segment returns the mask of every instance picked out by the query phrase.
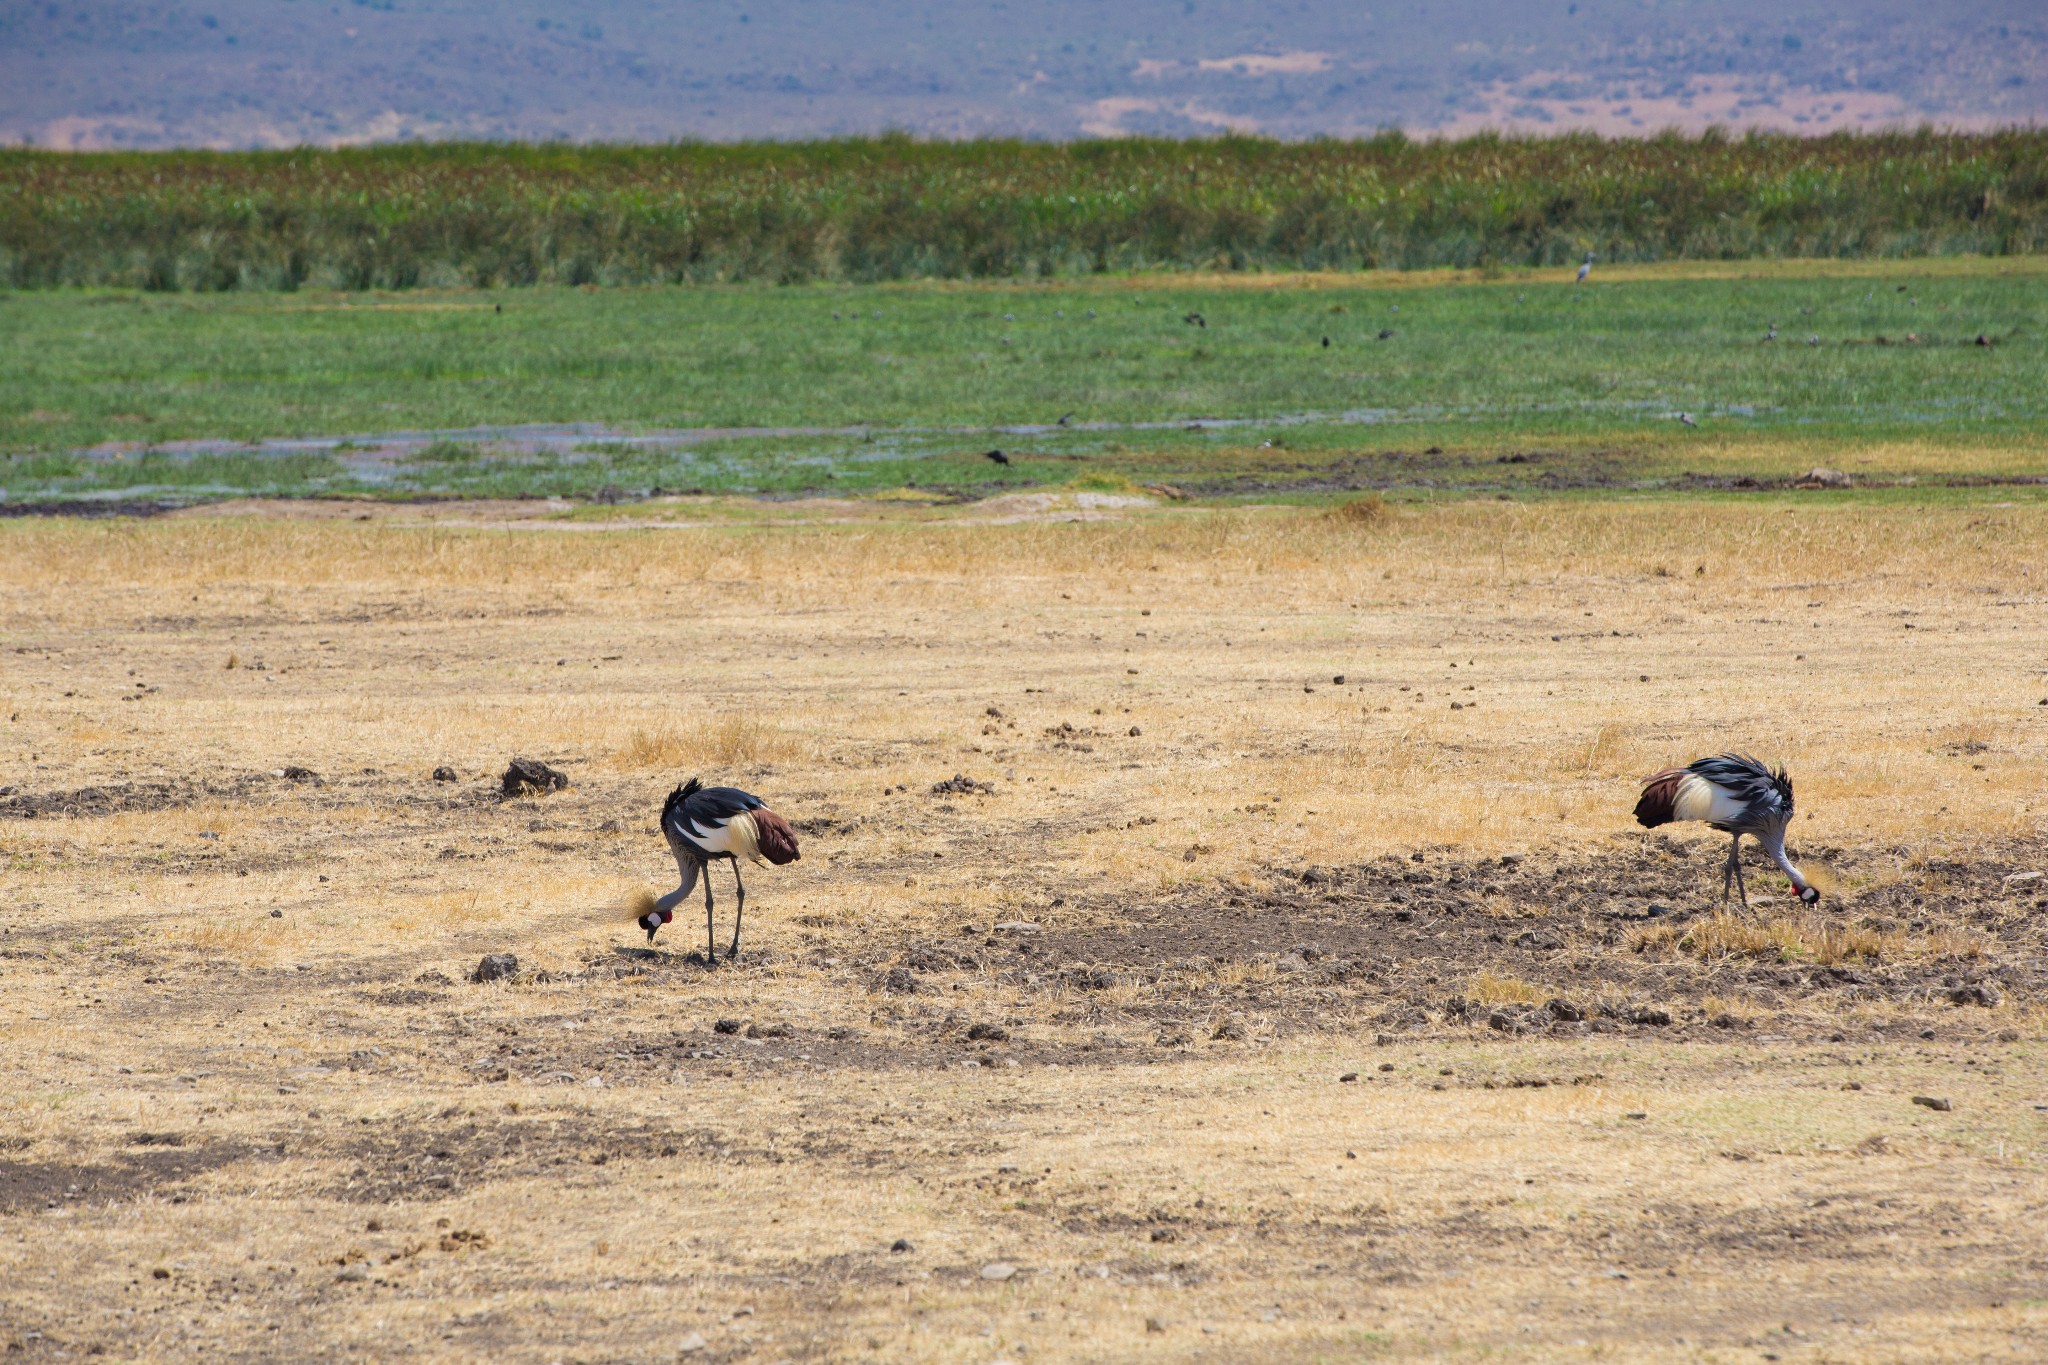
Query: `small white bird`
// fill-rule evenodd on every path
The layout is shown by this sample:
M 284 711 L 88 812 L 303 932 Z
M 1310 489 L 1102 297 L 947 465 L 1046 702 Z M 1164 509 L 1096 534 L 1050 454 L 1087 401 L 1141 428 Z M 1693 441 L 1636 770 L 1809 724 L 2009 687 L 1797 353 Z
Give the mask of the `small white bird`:
M 1689 413 L 1681 412 L 1677 414 L 1677 420 L 1683 425 L 1689 428 L 1696 428 L 1699 424 Z
M 1764 340 L 1768 342 L 1777 340 L 1778 331 L 1774 322 L 1769 327 L 1767 334 Z
M 1590 251 L 1586 255 L 1585 259 L 1578 269 L 1574 284 L 1582 283 L 1588 278 L 1594 261 L 1594 253 Z

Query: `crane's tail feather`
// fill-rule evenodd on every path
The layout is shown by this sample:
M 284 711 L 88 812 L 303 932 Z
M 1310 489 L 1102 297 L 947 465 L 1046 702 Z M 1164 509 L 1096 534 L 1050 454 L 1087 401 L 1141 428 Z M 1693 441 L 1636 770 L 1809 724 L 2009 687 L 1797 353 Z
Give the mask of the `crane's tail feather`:
M 782 865 L 801 859 L 796 833 L 784 818 L 764 806 L 751 812 L 755 827 L 759 851 L 771 864 Z
M 1680 786 L 1690 774 L 1685 769 L 1667 769 L 1653 775 L 1647 780 L 1634 812 L 1635 817 L 1644 828 L 1655 828 L 1679 818 L 1676 810 Z

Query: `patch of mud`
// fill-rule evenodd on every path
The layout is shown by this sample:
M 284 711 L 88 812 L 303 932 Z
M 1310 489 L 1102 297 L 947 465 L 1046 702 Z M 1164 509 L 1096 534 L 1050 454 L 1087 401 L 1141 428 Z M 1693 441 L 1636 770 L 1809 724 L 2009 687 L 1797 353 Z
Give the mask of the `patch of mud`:
M 107 784 L 48 791 L 0 790 L 0 819 L 92 818 L 184 808 L 204 800 L 255 801 L 274 791 L 289 790 L 302 799 L 337 807 L 370 797 L 384 803 L 437 811 L 454 811 L 501 804 L 506 800 L 497 783 L 477 781 L 456 785 L 392 777 L 379 773 L 325 776 L 302 768 L 286 768 L 283 776 L 275 772 L 248 773 L 204 780 L 187 778 Z
M 75 499 L 56 501 L 28 502 L 0 501 L 0 517 L 69 517 L 83 519 L 134 519 L 154 517 L 176 510 L 181 504 L 173 501 L 121 499 Z
M 1807 850 L 1858 890 L 1814 916 L 1768 887 L 1772 872 L 1749 870 L 1756 906 L 1718 919 L 1719 847 L 1653 838 L 1630 840 L 1599 858 L 1554 861 L 1384 858 L 1371 864 L 1279 872 L 1259 891 L 1232 886 L 1098 908 L 1094 926 L 915 944 L 902 955 L 912 979 L 969 971 L 1070 999 L 1072 1019 L 1114 1015 L 1159 1019 L 1163 1038 L 1241 1012 L 1248 1029 L 1281 1033 L 1327 1027 L 1356 1017 L 1391 1030 L 1479 1024 L 1508 1036 L 1664 1029 L 1692 1024 L 1744 1031 L 1751 1013 L 1776 1014 L 1770 1027 L 1826 1027 L 1849 1006 L 1874 1000 L 1987 1028 L 1999 1001 L 2048 989 L 2048 920 L 2034 883 L 2005 880 L 2039 861 L 2039 850 L 2020 846 L 1967 859 L 1908 859 L 1891 850 Z M 1846 933 L 1847 952 L 1761 933 L 1754 947 L 1727 947 L 1717 935 L 1731 924 L 1763 930 L 1775 921 Z M 1136 999 L 1120 1008 L 1089 1004 L 1120 990 Z
M 215 1143 L 188 1148 L 181 1142 L 165 1142 L 166 1134 L 138 1134 L 137 1149 L 106 1162 L 88 1163 L 0 1158 L 0 1215 L 76 1207 L 98 1207 L 146 1195 L 168 1195 L 176 1202 L 183 1202 L 176 1189 L 189 1179 L 229 1164 L 246 1154 L 237 1146 Z
M 1261 473 L 1215 478 L 1184 477 L 1178 486 L 1189 494 L 1204 497 L 1240 497 L 1282 494 L 1329 493 L 1449 488 L 1475 492 L 1526 490 L 1545 491 L 1655 487 L 1630 468 L 1639 456 L 1629 451 L 1563 452 L 1512 452 L 1504 455 L 1444 451 L 1434 447 L 1422 452 L 1391 451 L 1360 454 L 1336 460 L 1302 459 L 1291 468 L 1269 463 Z
M 597 1186 L 616 1174 L 603 1168 L 630 1161 L 732 1165 L 771 1165 L 836 1157 L 872 1165 L 884 1152 L 858 1153 L 808 1132 L 750 1133 L 741 1138 L 709 1127 L 674 1127 L 626 1117 L 612 1123 L 597 1115 L 563 1115 L 529 1119 L 447 1113 L 437 1120 L 388 1122 L 357 1128 L 339 1128 L 291 1142 L 294 1156 L 337 1163 L 349 1169 L 320 1193 L 352 1203 L 431 1202 L 498 1180 L 543 1176 L 559 1187 Z
M 46 792 L 13 792 L 0 798 L 0 818 L 32 819 L 45 816 L 96 817 L 135 812 L 150 812 L 184 807 L 206 798 L 243 799 L 269 779 L 252 776 L 220 782 L 201 782 L 182 780 L 112 784 Z

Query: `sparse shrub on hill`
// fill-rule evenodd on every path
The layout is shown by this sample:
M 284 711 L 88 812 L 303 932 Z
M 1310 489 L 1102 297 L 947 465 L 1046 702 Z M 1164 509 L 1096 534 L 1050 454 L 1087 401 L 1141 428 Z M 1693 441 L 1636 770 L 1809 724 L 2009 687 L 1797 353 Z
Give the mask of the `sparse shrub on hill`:
M 1603 261 L 1696 258 L 2032 253 L 2048 245 L 2048 130 L 1978 134 L 1678 136 L 1610 141 L 1592 135 L 1415 142 L 1393 133 L 1367 140 L 1284 143 L 1255 139 L 926 143 L 900 136 L 805 143 L 653 146 L 428 144 L 279 152 L 71 153 L 0 150 L 0 286 L 112 285 L 163 290 L 265 289 L 1046 276 L 1127 269 L 1260 270 L 1560 265 L 1594 249 Z

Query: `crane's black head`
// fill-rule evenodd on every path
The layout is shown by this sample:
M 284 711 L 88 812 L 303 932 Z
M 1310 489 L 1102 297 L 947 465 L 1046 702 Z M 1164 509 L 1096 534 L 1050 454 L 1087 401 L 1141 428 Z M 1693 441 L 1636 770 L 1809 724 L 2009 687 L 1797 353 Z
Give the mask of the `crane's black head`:
M 1799 888 L 1798 896 L 1801 901 L 1808 906 L 1816 905 L 1820 899 L 1820 894 L 1816 887 L 1809 885 Z
M 649 942 L 653 942 L 658 930 L 672 920 L 672 911 L 660 909 L 651 909 L 639 918 L 637 922 L 645 931 Z

